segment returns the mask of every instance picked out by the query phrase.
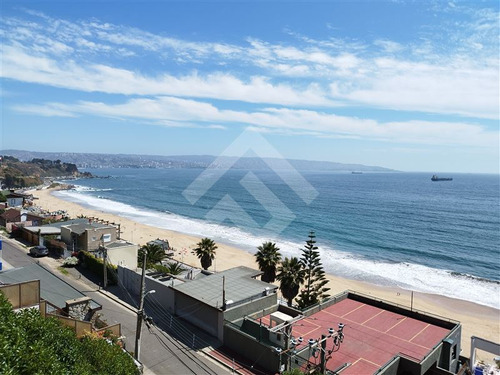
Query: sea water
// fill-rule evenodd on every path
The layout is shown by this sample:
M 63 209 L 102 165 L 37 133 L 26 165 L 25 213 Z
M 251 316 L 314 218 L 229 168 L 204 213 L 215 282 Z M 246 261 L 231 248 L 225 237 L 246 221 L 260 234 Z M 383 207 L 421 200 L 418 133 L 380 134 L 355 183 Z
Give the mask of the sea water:
M 272 170 L 252 171 L 258 180 L 272 193 L 273 199 L 258 199 L 240 182 L 249 172 L 242 170 L 229 170 L 192 205 L 183 194 L 190 184 L 202 173 L 202 169 L 89 169 L 92 174 L 109 178 L 83 179 L 76 181 L 77 189 L 55 193 L 60 197 L 96 209 L 120 215 L 142 223 L 193 235 L 210 237 L 216 241 L 239 247 L 253 253 L 262 242 L 269 240 L 276 242 L 284 256 L 298 256 L 310 230 L 314 230 L 325 270 L 334 275 L 389 286 L 397 286 L 407 289 L 469 300 L 500 309 L 500 191 L 498 175 L 454 174 L 453 181 L 432 182 L 428 173 L 367 173 L 359 174 L 309 171 L 300 173 L 317 192 L 316 198 L 308 204 Z M 230 197 L 245 214 L 253 220 L 247 225 L 236 225 L 232 220 L 213 220 L 213 207 L 224 210 L 225 197 Z M 293 214 L 293 220 L 277 231 L 265 226 L 277 213 L 275 197 Z M 234 206 L 228 205 L 227 210 L 234 210 Z

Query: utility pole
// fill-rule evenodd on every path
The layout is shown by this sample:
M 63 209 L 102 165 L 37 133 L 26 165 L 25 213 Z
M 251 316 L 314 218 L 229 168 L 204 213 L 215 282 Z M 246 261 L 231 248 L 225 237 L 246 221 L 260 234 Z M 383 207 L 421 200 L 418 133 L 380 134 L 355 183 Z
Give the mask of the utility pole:
M 285 359 L 285 366 L 284 370 L 286 371 L 290 369 L 291 365 L 291 355 L 287 352 L 289 352 L 292 329 L 292 325 L 291 324 L 287 322 L 286 326 L 284 328 L 285 335 L 284 350 L 287 356 Z
M 326 368 L 326 350 L 327 342 L 326 344 L 327 336 L 323 334 L 322 333 L 321 341 L 320 360 L 320 372 L 321 374 L 325 374 Z
M 107 287 L 107 249 L 106 249 L 103 244 L 102 248 L 103 258 L 103 274 L 104 278 L 103 283 L 103 289 L 106 289 Z
M 140 296 L 140 300 L 139 309 L 137 313 L 137 323 L 136 330 L 135 347 L 134 358 L 139 362 L 140 346 L 141 335 L 142 327 L 142 323 L 144 311 L 143 312 L 145 293 L 145 275 L 146 269 L 147 253 L 148 252 L 144 251 L 142 270 Z
M 225 276 L 223 276 L 222 279 L 222 310 L 225 311 L 227 306 L 226 304 L 225 287 Z

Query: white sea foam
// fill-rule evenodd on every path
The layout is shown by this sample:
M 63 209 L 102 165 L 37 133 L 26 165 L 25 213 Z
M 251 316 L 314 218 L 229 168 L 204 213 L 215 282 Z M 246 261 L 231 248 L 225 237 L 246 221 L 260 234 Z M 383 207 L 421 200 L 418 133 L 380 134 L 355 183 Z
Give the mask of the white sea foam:
M 324 246 L 320 246 L 321 258 L 325 269 L 328 273 L 351 279 L 365 281 L 386 286 L 396 286 L 409 290 L 442 295 L 465 300 L 500 309 L 500 283 L 458 274 L 445 270 L 437 269 L 417 264 L 378 262 L 356 256 L 354 254 L 340 251 Z M 304 244 L 280 239 L 253 235 L 235 227 L 230 227 L 195 219 L 188 218 L 167 212 L 161 212 L 134 207 L 130 205 L 103 198 L 97 198 L 84 193 L 83 188 L 67 191 L 61 191 L 53 193 L 59 197 L 91 208 L 126 217 L 137 222 L 175 231 L 202 237 L 207 236 L 217 241 L 236 246 L 253 253 L 257 247 L 265 241 L 271 240 L 276 242 L 284 256 L 300 256 L 300 250 Z
M 75 185 L 74 189 L 72 190 L 79 192 L 84 192 L 103 191 L 111 191 L 114 189 L 110 188 L 96 188 L 83 186 L 79 185 Z

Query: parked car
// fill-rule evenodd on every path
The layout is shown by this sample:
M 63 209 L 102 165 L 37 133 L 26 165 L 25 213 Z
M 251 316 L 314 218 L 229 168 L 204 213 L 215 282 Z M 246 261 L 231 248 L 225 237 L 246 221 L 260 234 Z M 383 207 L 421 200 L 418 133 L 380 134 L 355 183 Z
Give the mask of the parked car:
M 36 246 L 30 249 L 30 254 L 35 257 L 46 256 L 49 254 L 47 247 L 43 246 Z

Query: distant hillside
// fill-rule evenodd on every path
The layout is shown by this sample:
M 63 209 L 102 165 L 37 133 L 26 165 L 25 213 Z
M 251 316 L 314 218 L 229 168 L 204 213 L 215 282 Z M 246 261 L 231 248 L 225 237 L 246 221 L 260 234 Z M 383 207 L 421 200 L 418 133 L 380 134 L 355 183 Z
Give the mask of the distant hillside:
M 218 158 L 214 156 L 201 155 L 166 156 L 156 155 L 110 154 L 76 153 L 48 152 L 37 152 L 17 150 L 3 150 L 0 154 L 13 156 L 21 160 L 30 160 L 34 158 L 44 158 L 74 164 L 81 168 L 103 168 L 107 167 L 122 168 L 207 168 Z M 304 171 L 385 171 L 394 171 L 391 169 L 375 166 L 369 166 L 358 164 L 345 164 L 332 162 L 296 160 L 291 159 L 287 161 L 296 169 Z M 218 159 L 218 163 L 211 166 L 215 168 L 227 168 L 256 170 L 270 168 L 266 164 L 270 163 L 279 168 L 281 164 L 281 159 L 250 157 L 244 157 L 238 158 L 224 157 Z
M 66 163 L 59 160 L 54 161 L 38 158 L 34 158 L 29 161 L 21 161 L 13 156 L 3 155 L 0 161 L 0 179 L 4 188 L 20 188 L 34 186 L 42 184 L 45 177 L 61 177 L 72 176 L 76 177 L 83 176 L 91 176 L 87 173 L 80 173 L 76 165 L 72 163 Z

